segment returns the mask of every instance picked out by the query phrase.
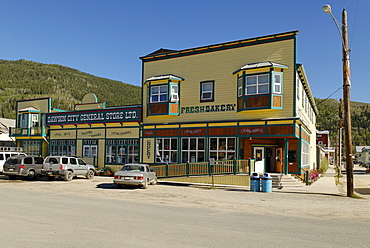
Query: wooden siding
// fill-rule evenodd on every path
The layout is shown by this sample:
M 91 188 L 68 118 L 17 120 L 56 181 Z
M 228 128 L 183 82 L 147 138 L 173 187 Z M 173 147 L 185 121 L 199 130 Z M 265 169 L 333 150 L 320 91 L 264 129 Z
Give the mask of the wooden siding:
M 167 114 L 168 112 L 168 105 L 167 103 L 163 103 L 161 104 L 152 104 L 150 105 L 150 109 L 149 114 Z
M 226 136 L 230 135 L 231 136 L 235 136 L 236 134 L 236 128 L 235 128 L 229 127 L 231 128 L 209 128 L 209 130 L 208 131 L 210 136 Z
M 273 106 L 276 107 L 282 107 L 281 102 L 281 98 L 283 97 L 279 96 L 273 96 Z
M 293 87 L 295 87 L 294 76 L 295 71 L 294 64 L 294 39 L 245 47 L 177 58 L 148 62 L 144 63 L 144 69 L 143 76 L 144 80 L 156 75 L 172 74 L 177 75 L 186 79 L 181 83 L 180 90 L 180 108 L 185 107 L 230 104 L 235 104 L 235 111 L 191 113 L 182 113 L 178 116 L 146 116 L 148 95 L 147 94 L 148 87 L 143 86 L 143 110 L 144 116 L 143 121 L 148 123 L 179 122 L 195 122 L 200 120 L 204 121 L 231 120 L 268 118 L 291 117 L 293 114 Z M 284 71 L 283 98 L 283 103 L 284 109 L 280 111 L 273 110 L 269 111 L 258 111 L 237 112 L 237 77 L 231 73 L 249 63 L 261 62 L 264 61 L 272 61 L 283 64 L 290 67 Z M 215 80 L 215 89 L 214 102 L 200 103 L 200 91 L 199 82 L 209 80 Z
M 269 95 L 266 95 L 262 96 L 258 96 L 248 97 L 244 98 L 244 108 L 266 108 L 266 107 L 270 108 L 270 97 Z
M 267 127 L 268 131 L 268 134 L 271 135 L 294 135 L 293 130 L 293 126 L 269 126 Z
M 174 114 L 178 114 L 179 112 L 179 105 L 177 104 L 170 104 L 170 113 Z
M 173 136 L 177 137 L 178 135 L 178 129 L 157 129 L 156 132 L 156 136 L 158 137 L 165 136 L 169 137 L 167 136 Z

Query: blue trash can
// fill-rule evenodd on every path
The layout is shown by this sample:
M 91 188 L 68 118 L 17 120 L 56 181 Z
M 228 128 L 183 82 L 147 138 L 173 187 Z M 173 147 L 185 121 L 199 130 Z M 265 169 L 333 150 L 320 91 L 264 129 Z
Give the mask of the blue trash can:
M 260 178 L 258 173 L 254 172 L 250 177 L 250 190 L 253 192 L 260 192 Z
M 262 177 L 261 176 L 262 184 L 261 182 L 262 186 L 262 192 L 272 192 L 272 178 L 269 173 L 264 173 Z

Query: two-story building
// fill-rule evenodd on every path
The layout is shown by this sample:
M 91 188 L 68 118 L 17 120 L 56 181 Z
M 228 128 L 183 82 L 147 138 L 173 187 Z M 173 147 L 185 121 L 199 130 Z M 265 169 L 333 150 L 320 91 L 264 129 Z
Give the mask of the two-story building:
M 84 158 L 98 167 L 109 165 L 115 171 L 123 164 L 129 162 L 140 162 L 152 164 L 195 162 L 205 162 L 211 160 L 255 159 L 255 172 L 278 172 L 294 174 L 301 174 L 304 170 L 315 167 L 316 141 L 316 133 L 315 124 L 317 112 L 304 67 L 296 61 L 296 39 L 298 31 L 282 33 L 181 50 L 172 50 L 162 49 L 142 57 L 142 106 L 106 107 L 104 103 L 100 103 L 93 94 L 87 94 L 74 111 L 64 111 L 52 108 L 50 98 L 17 101 L 17 126 L 11 134 L 26 153 L 41 155 L 76 155 Z
M 316 134 L 315 123 L 317 112 L 304 67 L 296 61 L 296 38 L 298 31 L 283 33 L 181 50 L 160 49 L 141 58 L 143 64 L 142 101 L 143 116 L 141 138 L 141 161 L 152 164 L 161 161 L 172 163 L 209 161 L 212 157 L 216 160 L 243 159 L 256 158 L 256 171 L 279 172 L 301 174 L 302 170 L 315 166 Z
M 101 168 L 105 166 L 109 166 L 116 171 L 124 164 L 130 162 L 139 162 L 139 134 L 141 118 L 141 106 L 136 106 L 106 107 L 104 102 L 98 102 L 94 94 L 89 93 L 82 99 L 82 103 L 75 105 L 75 111 L 65 111 L 52 108 L 52 99 L 48 98 L 25 100 L 17 101 L 17 111 L 18 115 L 17 124 L 17 128 L 13 129 L 11 135 L 17 139 L 17 145 L 24 148 L 24 152 L 28 154 L 45 156 L 50 155 L 59 155 L 78 156 L 83 158 L 89 163 Z

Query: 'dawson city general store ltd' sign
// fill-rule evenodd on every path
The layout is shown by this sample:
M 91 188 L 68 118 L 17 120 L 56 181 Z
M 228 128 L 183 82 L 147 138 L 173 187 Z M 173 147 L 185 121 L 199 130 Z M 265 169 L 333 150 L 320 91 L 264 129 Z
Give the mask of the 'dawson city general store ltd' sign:
M 136 122 L 141 120 L 141 108 L 131 108 L 129 109 L 112 109 L 106 110 L 108 109 L 89 111 L 82 111 L 63 113 L 52 113 L 46 114 L 46 126 L 57 125 L 82 124 L 104 123 L 121 122 Z

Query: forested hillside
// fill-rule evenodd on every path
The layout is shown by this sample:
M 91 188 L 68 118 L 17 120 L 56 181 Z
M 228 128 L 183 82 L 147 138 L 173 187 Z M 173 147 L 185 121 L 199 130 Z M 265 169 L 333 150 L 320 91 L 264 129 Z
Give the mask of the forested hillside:
M 45 64 L 24 60 L 10 61 L 4 60 L 0 60 L 0 109 L 1 117 L 15 119 L 15 101 L 23 99 L 29 99 L 47 97 L 52 97 L 53 101 L 53 107 L 66 110 L 73 110 L 74 104 L 81 103 L 83 96 L 87 93 L 94 93 L 100 102 L 106 102 L 106 106 L 117 106 L 141 104 L 141 87 L 127 84 L 121 82 L 98 77 L 74 69 L 59 65 L 51 64 Z
M 51 64 L 44 64 L 25 60 L 9 61 L 0 59 L 0 117 L 15 119 L 15 104 L 17 100 L 50 97 L 53 99 L 53 107 L 66 110 L 73 110 L 74 104 L 80 103 L 83 97 L 87 93 L 94 93 L 100 102 L 106 102 L 107 107 L 129 105 L 134 105 L 141 104 L 141 88 L 137 86 L 126 84 L 121 82 L 98 77 L 74 69 L 59 65 Z M 370 132 L 369 128 L 370 114 L 370 104 L 354 102 L 352 102 L 351 109 L 352 114 L 353 146 L 370 145 Z M 336 143 L 338 134 L 339 108 L 339 102 L 333 99 L 324 100 L 320 99 L 315 99 L 319 113 L 317 120 L 317 130 L 329 130 L 332 143 Z
M 351 102 L 352 129 L 353 146 L 361 146 L 370 145 L 370 104 L 364 103 L 355 102 Z M 330 131 L 331 143 L 337 143 L 338 132 L 339 122 L 339 102 L 333 99 L 324 100 L 320 99 L 315 99 L 319 113 L 317 120 L 317 130 L 326 130 Z

